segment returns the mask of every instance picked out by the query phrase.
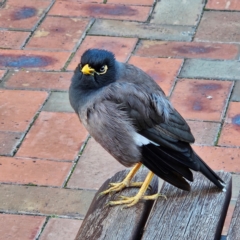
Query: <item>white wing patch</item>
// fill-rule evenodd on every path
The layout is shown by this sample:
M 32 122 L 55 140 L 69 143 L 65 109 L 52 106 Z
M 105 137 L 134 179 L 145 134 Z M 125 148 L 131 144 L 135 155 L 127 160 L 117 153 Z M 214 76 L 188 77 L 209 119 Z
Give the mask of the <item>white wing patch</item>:
M 133 139 L 136 144 L 136 145 L 140 146 L 149 144 L 151 143 L 157 146 L 161 146 L 160 145 L 154 142 L 139 134 L 135 132 L 133 136 Z

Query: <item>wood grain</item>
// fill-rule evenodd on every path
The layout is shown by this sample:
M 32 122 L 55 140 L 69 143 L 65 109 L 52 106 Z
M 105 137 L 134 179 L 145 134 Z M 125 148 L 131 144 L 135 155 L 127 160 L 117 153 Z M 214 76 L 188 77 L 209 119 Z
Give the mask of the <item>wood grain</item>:
M 113 194 L 112 196 L 108 195 L 102 196 L 98 198 L 98 194 L 104 190 L 107 189 L 110 182 L 118 182 L 122 181 L 128 172 L 128 170 L 119 172 L 110 179 L 105 182 L 96 194 L 88 211 L 83 222 L 75 240 L 118 240 L 127 240 L 140 239 L 142 232 L 150 211 L 152 207 L 153 201 L 142 201 L 138 203 L 134 206 L 130 208 L 122 209 L 122 206 L 115 206 L 111 207 L 106 205 L 109 201 L 113 200 L 117 200 L 120 195 L 129 196 L 134 196 L 138 192 L 139 188 L 128 188 L 119 193 Z M 133 180 L 136 181 L 143 181 L 149 171 L 145 168 L 141 168 L 136 175 Z M 154 177 L 151 183 L 152 190 L 147 190 L 147 195 L 153 194 L 157 193 L 158 185 L 158 181 L 157 177 Z
M 231 221 L 228 233 L 227 240 L 235 240 L 240 239 L 240 193 L 239 195 L 235 207 Z
M 167 200 L 160 198 L 156 201 L 152 210 L 143 235 L 142 240 L 177 240 L 181 239 L 196 240 L 219 240 L 226 215 L 231 195 L 231 174 L 223 172 L 218 172 L 219 176 L 227 183 L 226 192 L 222 192 L 217 188 L 207 179 L 202 175 L 194 172 L 194 181 L 191 185 L 191 191 L 188 192 L 180 190 L 165 182 L 160 193 L 167 195 Z

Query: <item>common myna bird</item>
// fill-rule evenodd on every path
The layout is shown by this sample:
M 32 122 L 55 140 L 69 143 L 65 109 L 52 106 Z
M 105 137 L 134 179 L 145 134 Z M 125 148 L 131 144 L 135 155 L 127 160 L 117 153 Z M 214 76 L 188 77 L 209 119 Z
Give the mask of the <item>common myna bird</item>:
M 128 186 L 136 186 L 141 188 L 135 197 L 124 197 L 119 201 L 111 201 L 109 205 L 124 204 L 128 207 L 134 205 L 141 199 L 155 199 L 160 195 L 144 196 L 144 194 L 149 185 L 154 174 L 171 184 L 183 190 L 190 191 L 190 185 L 186 180 L 193 181 L 193 175 L 191 170 L 198 171 L 204 175 L 220 189 L 224 190 L 224 182 L 193 150 L 189 144 L 194 142 L 194 138 L 187 123 L 183 118 L 174 108 L 161 89 L 152 78 L 140 69 L 130 64 L 118 62 L 115 58 L 114 54 L 108 51 L 99 49 L 89 49 L 82 55 L 80 63 L 75 70 L 69 90 L 69 96 L 71 105 L 90 134 L 97 142 L 124 166 L 133 168 L 122 182 L 118 183 L 112 183 L 110 188 L 101 194 L 119 191 Z M 143 183 L 133 183 L 131 180 L 143 163 L 150 171 Z

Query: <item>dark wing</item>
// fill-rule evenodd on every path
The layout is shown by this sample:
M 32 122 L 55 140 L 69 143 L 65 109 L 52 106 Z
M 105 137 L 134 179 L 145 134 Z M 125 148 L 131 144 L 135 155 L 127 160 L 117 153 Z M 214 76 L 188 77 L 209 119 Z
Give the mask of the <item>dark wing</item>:
M 138 133 L 157 144 L 150 143 L 141 147 L 142 153 L 142 160 L 143 164 L 160 177 L 175 186 L 185 190 L 189 190 L 190 186 L 185 180 L 193 181 L 193 176 L 191 170 L 199 171 L 217 186 L 221 189 L 224 187 L 222 179 L 218 177 L 214 171 L 194 152 L 189 143 L 193 143 L 195 140 L 186 121 L 182 117 L 172 106 L 162 91 L 158 86 L 146 88 L 146 81 L 140 81 L 136 83 L 115 83 L 115 88 L 113 89 L 109 88 L 111 97 L 115 96 L 115 98 L 118 102 L 123 104 L 123 108 L 131 120 Z

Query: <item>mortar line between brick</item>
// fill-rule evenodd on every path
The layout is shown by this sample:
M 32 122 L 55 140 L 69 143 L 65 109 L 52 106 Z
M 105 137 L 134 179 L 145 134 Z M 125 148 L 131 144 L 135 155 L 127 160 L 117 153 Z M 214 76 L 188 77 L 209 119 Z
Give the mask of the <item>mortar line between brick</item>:
M 72 51 L 72 52 L 64 65 L 65 66 L 61 69 L 64 71 L 66 71 L 67 68 L 74 57 L 80 46 L 84 39 L 86 38 L 87 34 L 87 33 L 93 25 L 96 19 L 95 18 L 91 18 L 91 19 L 84 31 L 81 37 L 77 43 L 76 44 L 73 50 Z
M 107 4 L 108 3 L 108 5 L 122 5 L 135 6 L 150 7 L 154 4 L 145 4 L 147 5 L 143 4 L 137 4 L 139 3 L 131 4 L 117 3 L 112 2 L 114 3 L 109 2 L 109 4 L 108 1 L 109 0 L 102 0 L 103 2 L 97 4 Z M 93 3 L 95 2 L 90 2 Z M 157 0 L 153 0 L 155 1 Z
M 143 57 L 141 55 L 137 55 L 136 52 L 142 40 L 141 38 L 138 38 L 138 40 L 134 49 L 132 52 L 133 57 L 134 56 L 138 56 Z M 149 57 L 154 58 L 154 57 L 149 56 Z M 148 57 L 147 55 L 146 57 Z
M 199 39 L 196 41 L 193 42 L 200 42 L 211 43 L 216 44 L 214 43 L 221 44 L 234 44 L 239 46 L 240 44 L 239 42 L 233 42 L 229 41 L 227 42 L 225 41 L 223 42 L 215 40 L 209 40 L 203 39 L 205 40 Z
M 212 9 L 204 8 L 204 11 L 209 12 L 231 12 L 229 13 L 234 12 L 240 12 L 240 10 L 233 10 L 225 9 L 227 10 L 223 9 Z
M 154 0 L 154 2 L 151 6 L 151 11 L 150 9 L 149 15 L 146 21 L 146 23 L 150 23 L 150 21 L 152 17 L 152 15 L 157 3 L 157 0 Z
M 95 192 L 95 193 L 99 190 L 97 189 L 83 188 L 73 187 L 69 188 L 71 187 L 67 187 L 63 189 L 72 190 L 86 191 L 89 192 Z
M 44 214 L 36 212 L 32 212 L 18 211 L 13 211 L 9 210 L 3 211 L 5 210 L 0 210 L 0 214 L 18 215 L 37 216 L 40 216 L 47 217 L 51 218 L 52 215 L 50 214 Z M 62 215 L 56 215 L 58 214 L 54 215 L 55 216 L 57 216 L 57 218 L 64 219 L 70 219 L 83 220 L 84 218 L 84 216 L 79 214 L 79 216 L 78 217 L 74 216 Z
M 44 92 L 51 92 L 49 91 L 56 92 L 64 93 L 68 92 L 68 90 L 54 89 L 55 88 L 50 89 L 36 88 L 27 88 L 27 89 L 24 87 L 20 87 L 4 86 L 4 85 L 2 86 L 0 82 L 0 89 L 13 90 L 24 90 L 29 91 Z M 6 83 L 5 81 L 4 84 Z
M 218 143 L 220 138 L 224 123 L 225 123 L 225 121 L 228 109 L 231 102 L 230 100 L 233 93 L 233 90 L 235 85 L 235 81 L 233 81 L 230 92 L 229 93 L 226 104 L 225 103 L 225 108 L 223 109 L 222 116 L 221 115 L 222 119 L 221 124 L 219 128 L 219 130 L 217 134 L 216 141 L 214 143 L 215 146 L 219 146 Z M 237 148 L 239 148 L 238 146 Z
M 0 4 L 0 8 L 1 8 L 5 5 L 7 0 L 5 0 L 1 3 Z
M 168 96 L 169 99 L 171 99 L 172 94 L 175 88 L 178 81 L 179 77 L 180 74 L 182 69 L 185 62 L 185 59 L 183 59 L 183 61 L 179 69 L 178 73 L 177 73 L 173 84 L 170 90 L 170 92 Z
M 219 124 L 220 122 L 221 121 L 208 120 L 194 119 L 188 119 L 186 118 L 187 121 L 197 122 L 201 122 L 214 123 Z
M 77 50 L 80 46 L 82 42 L 85 38 L 87 34 L 88 31 L 90 30 L 94 23 L 96 19 L 92 18 L 91 18 L 85 29 L 82 34 L 82 35 L 79 40 L 76 44 L 73 50 L 71 51 L 74 53 L 76 53 Z
M 41 105 L 36 113 L 29 124 L 29 125 L 26 131 L 24 132 L 22 137 L 21 140 L 20 139 L 18 146 L 17 144 L 13 152 L 12 156 L 15 156 L 22 144 L 26 136 L 37 119 L 42 110 L 43 106 L 44 106 L 49 98 L 51 91 L 45 91 L 49 94 L 48 95 L 42 105 Z
M 188 79 L 203 80 L 209 80 L 220 81 L 224 81 L 222 82 L 227 81 L 240 81 L 240 80 L 236 80 L 224 78 L 220 78 L 214 77 L 215 78 L 211 77 L 205 77 L 207 76 L 201 77 L 186 77 L 178 76 L 178 79 Z
M 42 16 L 33 28 L 34 29 L 31 29 L 29 37 L 27 38 L 25 42 L 22 46 L 21 48 L 23 51 L 30 40 L 33 35 L 35 31 L 38 27 L 44 20 L 47 15 L 47 14 L 50 10 L 53 5 L 54 5 L 55 2 L 56 1 L 52 0 L 51 4 L 49 6 L 44 12 L 42 15 Z
M 47 216 L 43 225 L 42 226 L 42 227 L 39 231 L 35 239 L 35 240 L 39 240 L 39 239 L 47 224 L 50 218 L 51 217 Z
M 123 36 L 119 36 L 112 34 L 114 35 L 110 34 L 107 34 L 89 33 L 88 36 L 98 36 L 107 37 L 126 38 L 138 38 L 135 35 Z M 148 38 L 144 37 L 140 37 L 137 39 L 141 40 L 150 41 L 163 41 L 167 42 L 165 41 L 172 42 L 178 42 L 177 39 L 171 39 L 171 40 L 164 38 L 158 38 L 150 37 Z M 187 43 L 190 41 L 185 40 L 187 41 L 181 40 L 181 42 Z
M 6 76 L 7 76 L 9 72 L 8 68 L 6 71 L 5 69 L 5 72 L 2 77 L 0 81 L 0 86 L 1 86 L 1 85 L 4 81 Z M 0 87 L 0 88 L 1 88 L 1 87 Z
M 86 139 L 82 145 L 80 149 L 79 153 L 75 159 L 73 163 L 72 167 L 69 172 L 69 173 L 66 177 L 62 185 L 62 188 L 66 188 L 69 181 L 77 165 L 77 164 L 79 161 L 83 153 L 85 148 L 86 148 L 87 144 L 91 137 L 90 136 L 89 134 Z
M 8 185 L 14 186 L 12 185 L 16 186 L 31 187 L 46 188 L 50 188 L 59 189 L 63 189 L 62 186 L 45 185 L 41 185 L 29 183 L 24 184 L 26 183 L 9 182 L 0 182 L 0 185 L 6 185 L 10 186 Z
M 132 49 L 132 50 L 125 61 L 127 63 L 129 60 L 134 54 L 134 52 L 135 52 L 137 47 L 140 42 L 140 40 L 138 37 L 135 45 Z
M 45 158 L 40 158 L 32 157 L 18 156 L 13 156 L 18 159 L 23 159 L 23 158 L 27 160 L 42 160 L 54 162 L 65 162 L 70 163 L 75 161 L 73 160 L 64 160 L 66 159 L 62 160 L 57 159 Z
M 232 45 L 236 45 L 238 49 L 238 51 L 235 58 L 233 59 L 239 61 L 240 61 L 240 44 L 238 43 L 239 44 L 234 44 Z
M 195 30 L 192 36 L 191 42 L 193 42 L 195 38 L 195 36 L 197 32 L 199 26 L 204 13 L 205 7 L 207 3 L 207 0 L 204 0 L 205 3 L 204 4 L 199 18 L 197 24 L 194 29 L 195 29 Z

